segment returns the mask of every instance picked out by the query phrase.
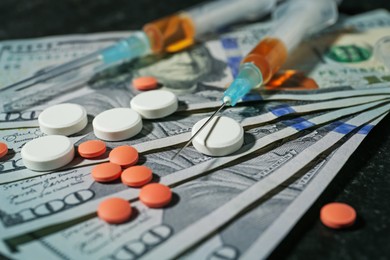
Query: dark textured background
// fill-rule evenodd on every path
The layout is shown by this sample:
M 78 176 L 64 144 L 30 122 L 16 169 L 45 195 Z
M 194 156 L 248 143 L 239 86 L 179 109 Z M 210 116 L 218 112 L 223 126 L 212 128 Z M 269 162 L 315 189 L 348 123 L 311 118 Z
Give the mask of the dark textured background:
M 320 198 L 272 255 L 273 258 L 310 259 L 390 259 L 390 116 L 387 116 L 370 134 Z M 68 0 L 64 1 L 36 0 L 25 1 L 7 0 L 0 0 L 0 40 L 67 34 L 139 29 L 144 23 L 203 1 L 197 0 L 176 1 L 170 0 L 161 1 L 143 0 Z M 334 201 L 346 202 L 356 209 L 359 217 L 358 222 L 351 230 L 337 231 L 326 228 L 320 222 L 318 217 L 321 206 L 326 203 Z M 379 8 L 390 8 L 390 1 L 386 0 L 356 1 L 351 0 L 342 2 L 340 7 L 341 11 L 348 14 L 354 14 Z

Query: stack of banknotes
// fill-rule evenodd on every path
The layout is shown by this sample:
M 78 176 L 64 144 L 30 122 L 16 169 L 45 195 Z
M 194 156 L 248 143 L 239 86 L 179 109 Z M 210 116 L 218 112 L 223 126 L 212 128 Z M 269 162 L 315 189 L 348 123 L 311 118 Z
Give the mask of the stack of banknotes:
M 166 259 L 180 257 L 191 259 L 259 259 L 268 257 L 325 189 L 364 139 L 390 110 L 390 72 L 375 56 L 374 46 L 379 39 L 390 34 L 390 14 L 383 9 L 354 16 L 342 16 L 334 26 L 305 39 L 289 57 L 286 64 L 267 86 L 250 94 L 239 105 L 225 110 L 223 114 L 241 123 L 245 130 L 245 143 L 237 153 L 222 157 L 210 157 L 199 153 L 190 145 L 174 160 L 170 160 L 190 136 L 191 128 L 197 121 L 210 115 L 219 104 L 224 88 L 233 78 L 242 59 L 270 29 L 272 22 L 252 24 L 208 39 L 192 48 L 173 55 L 148 57 L 129 63 L 69 86 L 61 83 L 77 79 L 78 71 L 72 71 L 52 81 L 21 89 L 7 86 L 26 77 L 42 73 L 49 68 L 107 46 L 132 33 L 124 32 L 80 35 L 0 42 L 0 141 L 7 144 L 10 151 L 0 162 L 0 251 L 2 255 L 18 259 L 83 259 Z M 138 201 L 139 189 L 130 188 L 119 182 L 103 184 L 94 181 L 90 173 L 95 164 L 108 159 L 92 160 L 76 159 L 64 168 L 53 172 L 35 172 L 25 168 L 19 152 L 26 142 L 44 135 L 39 129 L 37 118 L 40 112 L 50 105 L 67 102 L 80 104 L 86 108 L 90 122 L 94 116 L 105 110 L 116 107 L 128 107 L 132 97 L 139 92 L 132 87 L 132 78 L 148 75 L 156 77 L 163 87 L 176 93 L 180 101 L 179 111 L 163 119 L 145 121 L 142 132 L 127 141 L 106 143 L 110 149 L 125 144 L 134 146 L 141 154 L 140 163 L 152 168 L 156 181 L 170 186 L 175 196 L 170 205 L 161 209 L 148 208 Z M 135 212 L 130 221 L 119 225 L 108 224 L 98 218 L 96 212 L 98 204 L 108 197 L 120 197 L 130 201 Z M 95 138 L 90 124 L 82 132 L 71 137 L 76 146 L 82 142 Z

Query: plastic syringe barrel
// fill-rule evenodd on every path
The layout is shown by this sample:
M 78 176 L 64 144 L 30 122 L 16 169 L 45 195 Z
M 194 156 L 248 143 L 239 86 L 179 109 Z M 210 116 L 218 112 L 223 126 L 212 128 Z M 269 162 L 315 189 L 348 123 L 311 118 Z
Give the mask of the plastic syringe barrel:
M 285 45 L 288 51 L 289 52 L 297 46 L 306 34 L 315 32 L 335 22 L 337 18 L 337 6 L 334 0 L 290 0 L 290 1 L 278 8 L 274 14 L 275 22 L 276 22 L 268 36 L 271 38 L 276 38 L 282 41 Z
M 190 17 L 195 28 L 195 37 L 206 33 L 213 32 L 235 22 L 245 20 L 246 18 L 251 19 L 255 19 L 263 16 L 271 11 L 275 4 L 276 0 L 219 0 L 215 1 L 209 2 L 190 8 L 182 12 Z
M 265 38 L 244 58 L 240 67 L 239 73 L 229 87 L 224 93 L 223 102 L 229 105 L 233 106 L 245 95 L 252 89 L 259 87 L 263 83 L 268 81 L 271 77 L 280 67 L 285 60 L 288 52 L 291 50 L 301 41 L 305 34 L 321 29 L 334 22 L 337 18 L 337 8 L 333 0 L 291 0 L 287 4 L 278 8 L 277 13 L 280 17 L 276 16 L 277 20 L 269 35 Z
M 263 16 L 271 10 L 276 0 L 218 0 L 211 1 L 166 17 L 161 18 L 146 24 L 143 29 L 150 39 L 151 48 L 154 53 L 160 53 L 164 52 L 173 53 L 184 49 L 194 44 L 195 40 L 201 35 L 216 31 L 234 22 L 241 21 L 251 18 Z

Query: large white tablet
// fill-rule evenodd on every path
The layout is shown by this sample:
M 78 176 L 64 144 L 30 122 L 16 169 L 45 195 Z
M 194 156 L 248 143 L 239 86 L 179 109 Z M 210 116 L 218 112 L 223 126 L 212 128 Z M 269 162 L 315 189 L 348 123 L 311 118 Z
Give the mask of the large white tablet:
M 200 152 L 207 155 L 214 156 L 224 156 L 232 153 L 240 149 L 243 143 L 244 139 L 244 131 L 242 127 L 239 123 L 232 119 L 228 117 L 223 117 L 215 116 L 212 120 L 192 141 L 194 147 Z M 205 118 L 196 123 L 192 129 L 192 135 L 194 135 L 199 128 L 209 119 Z
M 119 141 L 127 139 L 134 136 L 139 133 L 142 129 L 142 119 L 140 115 L 135 111 L 129 108 L 116 108 L 108 110 L 101 113 L 95 117 L 92 124 L 93 124 L 94 133 L 97 138 L 108 141 Z
M 47 171 L 54 170 L 66 165 L 73 160 L 74 156 L 74 145 L 68 137 L 59 135 L 50 135 L 37 138 L 26 143 L 23 147 L 21 151 L 21 156 L 23 160 L 24 165 L 29 169 L 36 171 Z
M 87 113 L 85 109 L 81 106 L 77 104 L 63 103 L 46 108 L 39 116 L 38 119 L 39 125 L 42 132 L 49 135 L 63 135 L 68 136 L 76 133 L 84 129 L 88 122 L 87 117 Z
M 178 100 L 175 94 L 169 91 L 163 90 L 154 90 L 141 93 L 132 98 L 130 102 L 130 107 L 139 113 L 143 118 L 147 119 L 151 119 L 162 118 L 167 116 L 173 113 L 177 110 L 178 106 Z

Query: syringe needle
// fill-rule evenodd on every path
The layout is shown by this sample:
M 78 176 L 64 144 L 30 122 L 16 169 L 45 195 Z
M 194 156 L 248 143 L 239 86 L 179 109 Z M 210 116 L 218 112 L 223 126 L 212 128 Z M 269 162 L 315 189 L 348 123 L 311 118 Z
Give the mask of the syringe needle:
M 171 160 L 175 159 L 181 152 L 181 151 L 189 145 L 196 136 L 200 133 L 202 129 L 204 129 L 207 124 L 225 107 L 227 103 L 224 102 L 209 118 L 195 133 L 183 147 L 173 156 Z

